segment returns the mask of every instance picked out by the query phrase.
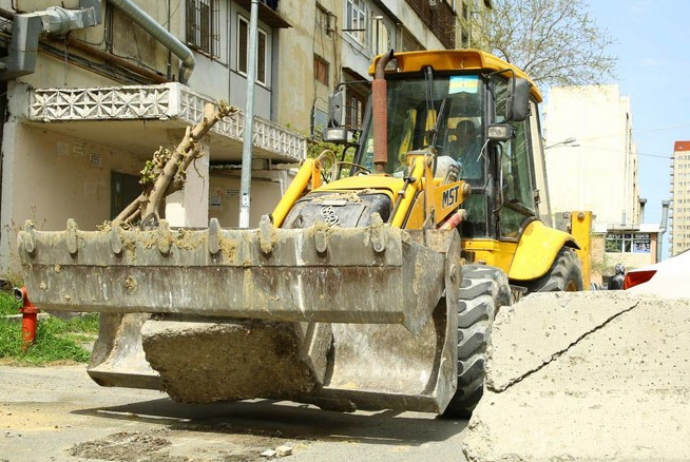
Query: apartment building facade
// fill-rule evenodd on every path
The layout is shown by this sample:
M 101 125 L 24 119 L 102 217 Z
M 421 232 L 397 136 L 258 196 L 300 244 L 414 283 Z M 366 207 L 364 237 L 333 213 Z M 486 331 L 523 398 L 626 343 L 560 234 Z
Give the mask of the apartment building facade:
M 594 241 L 592 258 L 595 264 L 593 280 L 605 285 L 616 264 L 623 264 L 627 269 L 655 263 L 660 257 L 660 237 L 664 231 L 659 223 L 644 223 L 644 199 L 640 199 L 636 147 L 632 135 L 632 115 L 629 97 L 621 95 L 617 84 L 603 86 L 555 87 L 550 90 L 545 119 L 545 154 L 552 210 L 555 217 L 572 210 L 591 210 L 594 214 Z
M 2 194 L 0 214 L 0 267 L 4 272 L 13 265 L 17 230 L 30 218 L 40 230 L 64 229 L 67 217 L 74 218 L 82 229 L 91 229 L 111 218 L 139 192 L 138 173 L 157 147 L 176 145 L 188 125 L 201 119 L 205 104 L 222 99 L 241 109 L 237 116 L 217 124 L 201 145 L 207 156 L 197 160 L 189 172 L 185 190 L 168 197 L 166 215 L 172 226 L 206 226 L 210 217 L 217 217 L 223 226 L 238 225 L 240 174 L 245 121 L 250 10 L 251 0 L 173 0 L 155 3 L 135 0 L 0 0 L 0 47 L 7 51 L 0 74 L 0 109 L 7 114 L 2 129 Z M 408 0 L 322 0 L 310 3 L 299 0 L 261 0 L 259 4 L 253 142 L 250 227 L 256 225 L 262 215 L 269 212 L 290 183 L 297 165 L 306 155 L 308 137 L 318 134 L 325 123 L 328 95 L 341 81 L 369 81 L 368 68 L 373 56 L 390 48 L 402 50 L 454 48 L 461 28 L 457 12 L 463 2 Z M 367 83 L 347 86 L 347 122 L 353 126 L 361 122 L 368 94 Z
M 629 226 L 638 222 L 639 212 L 639 190 L 636 147 L 632 137 L 632 116 L 629 97 L 621 95 L 617 85 L 600 86 L 556 87 L 550 89 L 545 117 L 546 159 L 552 210 L 556 213 L 572 210 L 591 210 L 595 215 L 595 224 L 611 227 L 616 226 Z
M 670 251 L 671 255 L 675 255 L 686 250 L 690 249 L 690 141 L 676 141 L 674 144 L 674 151 L 671 166 L 671 197 L 670 220 L 671 224 L 670 237 Z

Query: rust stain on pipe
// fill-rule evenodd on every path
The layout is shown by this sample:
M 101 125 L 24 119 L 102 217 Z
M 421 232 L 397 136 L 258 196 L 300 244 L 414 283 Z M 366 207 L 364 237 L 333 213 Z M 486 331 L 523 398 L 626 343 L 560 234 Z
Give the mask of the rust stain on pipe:
M 381 56 L 376 66 L 375 74 L 375 78 L 372 84 L 373 112 L 374 154 L 374 162 L 377 172 L 383 172 L 386 166 L 388 157 L 387 138 L 387 88 L 384 70 L 387 63 L 393 58 L 394 53 L 391 49 L 389 52 Z

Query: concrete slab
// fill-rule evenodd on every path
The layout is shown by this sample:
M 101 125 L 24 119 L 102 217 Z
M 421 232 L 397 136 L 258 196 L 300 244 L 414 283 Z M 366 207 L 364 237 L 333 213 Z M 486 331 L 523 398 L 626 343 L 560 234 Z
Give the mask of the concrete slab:
M 484 397 L 471 419 L 463 449 L 469 461 L 630 461 L 634 460 L 663 461 L 690 459 L 690 375 L 690 307 L 688 302 L 630 295 L 624 292 L 594 292 L 590 293 L 559 293 L 531 295 L 513 307 L 499 312 L 492 335 L 492 342 L 487 361 L 487 379 Z

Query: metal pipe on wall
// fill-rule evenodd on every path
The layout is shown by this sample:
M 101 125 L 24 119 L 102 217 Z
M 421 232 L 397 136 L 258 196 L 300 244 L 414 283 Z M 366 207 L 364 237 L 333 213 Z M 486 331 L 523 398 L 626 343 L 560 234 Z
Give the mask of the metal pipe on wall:
M 152 18 L 138 6 L 129 0 L 108 0 L 117 8 L 134 22 L 151 35 L 155 39 L 180 59 L 180 63 L 178 79 L 182 84 L 187 84 L 193 72 L 195 64 L 195 60 L 192 51 L 178 39 Z

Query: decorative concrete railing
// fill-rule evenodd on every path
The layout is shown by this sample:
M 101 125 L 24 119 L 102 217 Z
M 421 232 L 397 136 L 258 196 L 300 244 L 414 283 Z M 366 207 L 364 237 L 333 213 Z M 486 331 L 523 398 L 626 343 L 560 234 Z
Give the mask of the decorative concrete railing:
M 39 122 L 111 120 L 159 120 L 176 119 L 192 124 L 200 120 L 206 103 L 213 102 L 211 98 L 193 91 L 178 82 L 158 85 L 85 88 L 62 88 L 36 89 L 31 92 L 30 98 L 29 119 Z M 278 154 L 288 160 L 302 160 L 306 154 L 306 137 L 259 117 L 254 117 L 253 146 Z M 242 140 L 244 135 L 245 113 L 241 111 L 236 117 L 219 122 L 212 129 L 216 134 L 237 140 Z

